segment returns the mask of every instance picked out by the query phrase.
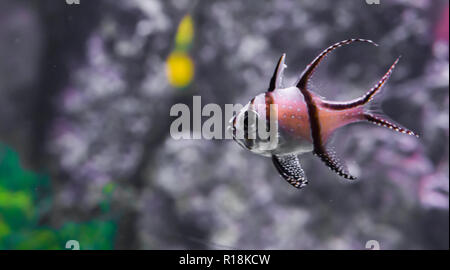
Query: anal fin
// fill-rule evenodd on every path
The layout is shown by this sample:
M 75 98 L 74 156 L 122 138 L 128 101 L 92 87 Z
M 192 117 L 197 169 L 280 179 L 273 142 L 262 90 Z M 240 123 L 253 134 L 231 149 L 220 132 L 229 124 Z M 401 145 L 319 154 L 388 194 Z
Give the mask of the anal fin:
M 314 149 L 314 154 L 318 156 L 325 165 L 340 176 L 350 180 L 355 180 L 356 178 L 357 177 L 351 175 L 346 167 L 344 163 L 341 162 L 339 158 L 338 158 L 334 149 L 329 148 L 327 149 L 324 147 L 319 147 L 321 148 Z

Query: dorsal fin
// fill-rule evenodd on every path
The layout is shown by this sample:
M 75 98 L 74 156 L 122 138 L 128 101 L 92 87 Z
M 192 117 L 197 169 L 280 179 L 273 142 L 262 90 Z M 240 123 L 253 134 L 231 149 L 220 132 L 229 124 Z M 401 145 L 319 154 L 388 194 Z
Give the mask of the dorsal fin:
M 267 91 L 270 92 L 271 92 L 276 89 L 282 87 L 282 80 L 283 72 L 286 67 L 285 62 L 285 58 L 286 54 L 284 52 L 281 57 L 280 57 L 275 69 L 272 77 L 270 81 L 269 86 Z
M 296 85 L 299 89 L 306 89 L 307 87 L 308 82 L 311 77 L 313 73 L 324 57 L 337 48 L 338 48 L 344 45 L 350 44 L 354 42 L 365 42 L 370 43 L 376 46 L 378 46 L 379 45 L 370 40 L 362 39 L 349 39 L 334 44 L 329 47 L 321 52 L 305 69 L 301 75 Z

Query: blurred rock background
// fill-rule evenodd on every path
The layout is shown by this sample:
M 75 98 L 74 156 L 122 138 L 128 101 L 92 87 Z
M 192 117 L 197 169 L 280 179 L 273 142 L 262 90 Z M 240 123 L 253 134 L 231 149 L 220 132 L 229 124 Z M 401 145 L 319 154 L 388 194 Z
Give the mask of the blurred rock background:
M 367 240 L 378 240 L 382 249 L 449 249 L 449 71 L 448 50 L 449 32 L 448 1 L 414 0 L 381 1 L 380 5 L 369 5 L 364 1 L 268 1 L 110 0 L 80 1 L 80 5 L 69 5 L 64 1 L 0 1 L 0 249 L 64 249 L 66 240 L 77 239 L 83 249 L 364 249 Z M 403 55 L 378 104 L 391 118 L 421 135 L 419 140 L 368 124 L 356 124 L 340 130 L 335 137 L 336 150 L 360 180 L 351 184 L 341 180 L 312 155 L 302 156 L 302 164 L 311 183 L 308 187 L 299 191 L 286 184 L 278 175 L 269 160 L 244 150 L 231 140 L 173 140 L 168 128 L 175 117 L 168 116 L 171 106 L 179 102 L 192 106 L 192 96 L 200 94 L 203 104 L 244 103 L 266 89 L 280 53 L 287 52 L 286 84 L 294 83 L 300 72 L 321 50 L 338 41 L 354 37 L 371 39 L 381 45 L 354 44 L 337 50 L 321 65 L 312 82 L 313 90 L 330 99 L 347 100 L 361 95 L 380 79 L 398 55 Z

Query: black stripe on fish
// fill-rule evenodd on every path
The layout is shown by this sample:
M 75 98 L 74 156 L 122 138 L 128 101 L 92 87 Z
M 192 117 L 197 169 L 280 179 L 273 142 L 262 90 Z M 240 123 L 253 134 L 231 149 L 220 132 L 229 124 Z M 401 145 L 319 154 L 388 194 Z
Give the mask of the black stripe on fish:
M 355 180 L 356 178 L 348 173 L 345 168 L 339 160 L 333 150 L 333 152 L 326 149 L 322 141 L 321 130 L 318 112 L 317 106 L 312 99 L 312 97 L 308 90 L 301 90 L 304 96 L 307 105 L 310 122 L 311 132 L 313 143 L 314 149 L 313 153 L 319 157 L 325 164 L 329 168 L 340 176 L 350 180 Z
M 314 61 L 309 65 L 307 67 L 300 78 L 296 86 L 300 90 L 304 97 L 307 106 L 311 131 L 311 135 L 313 143 L 314 149 L 313 153 L 319 157 L 328 167 L 339 175 L 347 179 L 353 180 L 357 178 L 347 173 L 345 169 L 341 164 L 334 153 L 327 150 L 324 145 L 322 140 L 320 123 L 318 109 L 314 101 L 311 93 L 307 89 L 308 81 L 317 66 L 326 55 L 335 49 L 343 45 L 357 41 L 373 43 L 372 41 L 359 39 L 351 39 L 337 43 L 329 47 L 316 57 Z
M 266 119 L 266 131 L 269 132 L 270 130 L 270 123 L 271 109 L 271 105 L 274 104 L 274 100 L 272 94 L 273 93 L 267 92 L 265 94 L 265 101 Z
M 321 130 L 317 106 L 316 105 L 313 100 L 313 98 L 311 94 L 307 89 L 303 88 L 299 88 L 304 97 L 307 106 L 309 118 L 311 133 L 311 137 L 313 142 L 314 148 L 314 149 L 318 149 L 322 148 Z
M 233 131 L 233 139 L 236 141 L 236 120 L 237 122 L 236 117 L 237 119 L 236 114 L 233 119 L 233 125 L 232 123 Z
M 245 145 L 249 150 L 253 149 L 254 143 L 254 139 L 250 139 L 249 136 L 249 127 L 248 123 L 249 119 L 248 120 L 249 116 L 248 109 L 244 114 L 244 135 Z
M 254 145 L 255 139 L 251 139 L 249 138 L 248 125 L 248 116 L 249 118 L 248 109 L 245 113 L 244 120 L 244 138 L 246 141 L 246 145 L 249 150 L 253 149 Z M 254 107 L 255 98 L 255 97 L 251 99 L 249 109 L 254 110 L 253 105 Z

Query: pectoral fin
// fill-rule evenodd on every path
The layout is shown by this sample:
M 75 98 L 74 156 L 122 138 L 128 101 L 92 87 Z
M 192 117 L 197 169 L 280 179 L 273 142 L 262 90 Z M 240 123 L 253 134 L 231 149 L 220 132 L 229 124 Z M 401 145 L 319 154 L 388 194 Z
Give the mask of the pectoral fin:
M 305 176 L 303 169 L 302 169 L 297 155 L 290 154 L 288 155 L 279 156 L 275 155 L 272 155 L 272 160 L 280 175 L 290 184 L 296 188 L 301 188 L 307 185 L 308 182 Z

